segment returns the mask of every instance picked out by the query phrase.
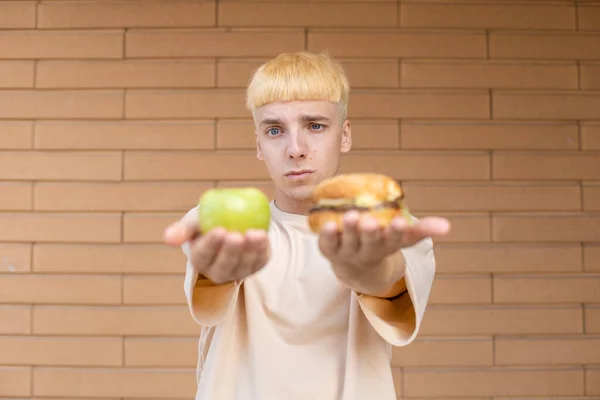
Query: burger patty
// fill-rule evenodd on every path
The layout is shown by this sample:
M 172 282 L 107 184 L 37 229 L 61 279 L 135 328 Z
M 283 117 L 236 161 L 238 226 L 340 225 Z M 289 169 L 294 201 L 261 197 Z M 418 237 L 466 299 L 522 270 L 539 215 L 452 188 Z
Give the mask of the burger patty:
M 401 209 L 401 201 L 403 200 L 403 196 L 402 196 L 393 201 L 387 201 L 379 203 L 375 206 L 371 207 L 358 206 L 353 204 L 333 205 L 318 205 L 312 208 L 311 208 L 309 212 L 317 212 L 328 211 L 343 212 L 352 211 L 350 210 L 365 211 L 376 210 L 386 208 L 391 208 L 397 210 Z

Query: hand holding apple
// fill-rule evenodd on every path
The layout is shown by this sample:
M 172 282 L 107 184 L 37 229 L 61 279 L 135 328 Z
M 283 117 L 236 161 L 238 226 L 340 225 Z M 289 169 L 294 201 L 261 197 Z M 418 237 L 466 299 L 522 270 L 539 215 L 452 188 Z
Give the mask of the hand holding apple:
M 190 245 L 190 260 L 195 270 L 215 284 L 221 284 L 232 281 L 241 280 L 257 272 L 265 266 L 270 256 L 270 250 L 267 232 L 270 220 L 270 209 L 267 197 L 256 188 L 232 188 L 230 189 L 211 189 L 205 192 L 198 203 L 197 218 L 184 218 L 168 227 L 165 233 L 165 243 L 174 246 L 179 246 L 188 241 Z

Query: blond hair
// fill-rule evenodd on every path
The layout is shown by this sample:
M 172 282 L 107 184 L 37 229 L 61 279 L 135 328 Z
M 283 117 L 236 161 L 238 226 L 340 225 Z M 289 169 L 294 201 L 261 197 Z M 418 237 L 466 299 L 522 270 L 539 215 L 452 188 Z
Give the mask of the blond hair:
M 262 65 L 254 72 L 248 86 L 246 94 L 246 106 L 252 111 L 268 103 L 279 101 L 326 101 L 339 104 L 342 108 L 342 120 L 346 118 L 350 88 L 348 80 L 344 71 L 340 64 L 332 59 L 328 53 L 324 52 L 317 54 L 305 51 L 301 51 L 293 53 L 283 53 Z

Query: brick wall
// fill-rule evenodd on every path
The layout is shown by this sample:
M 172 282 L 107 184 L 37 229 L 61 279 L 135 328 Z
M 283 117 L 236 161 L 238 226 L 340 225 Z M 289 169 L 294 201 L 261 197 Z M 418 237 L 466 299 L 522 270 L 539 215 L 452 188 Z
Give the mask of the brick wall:
M 162 228 L 193 206 L 204 189 L 218 185 L 256 184 L 271 193 L 266 171 L 254 156 L 251 124 L 243 105 L 243 90 L 252 69 L 265 59 L 283 51 L 330 49 L 346 66 L 353 88 L 349 110 L 354 122 L 355 148 L 344 160 L 344 171 L 374 170 L 403 179 L 413 212 L 448 216 L 455 227 L 450 237 L 437 243 L 439 272 L 421 335 L 412 346 L 395 350 L 393 361 L 399 396 L 404 399 L 509 400 L 600 398 L 600 62 L 600 4 L 586 1 L 477 2 L 315 1 L 164 1 L 0 1 L 0 395 L 1 399 L 192 399 L 195 390 L 194 373 L 198 329 L 187 312 L 182 291 L 184 259 L 180 251 L 161 245 Z

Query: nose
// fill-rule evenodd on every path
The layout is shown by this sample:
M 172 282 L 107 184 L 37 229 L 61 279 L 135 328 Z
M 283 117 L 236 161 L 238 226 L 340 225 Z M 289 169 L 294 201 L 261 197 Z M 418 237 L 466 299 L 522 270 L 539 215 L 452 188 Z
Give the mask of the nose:
M 289 141 L 287 150 L 288 156 L 292 159 L 305 159 L 307 155 L 308 150 L 306 140 L 303 133 L 299 132 L 292 132 L 289 136 Z

